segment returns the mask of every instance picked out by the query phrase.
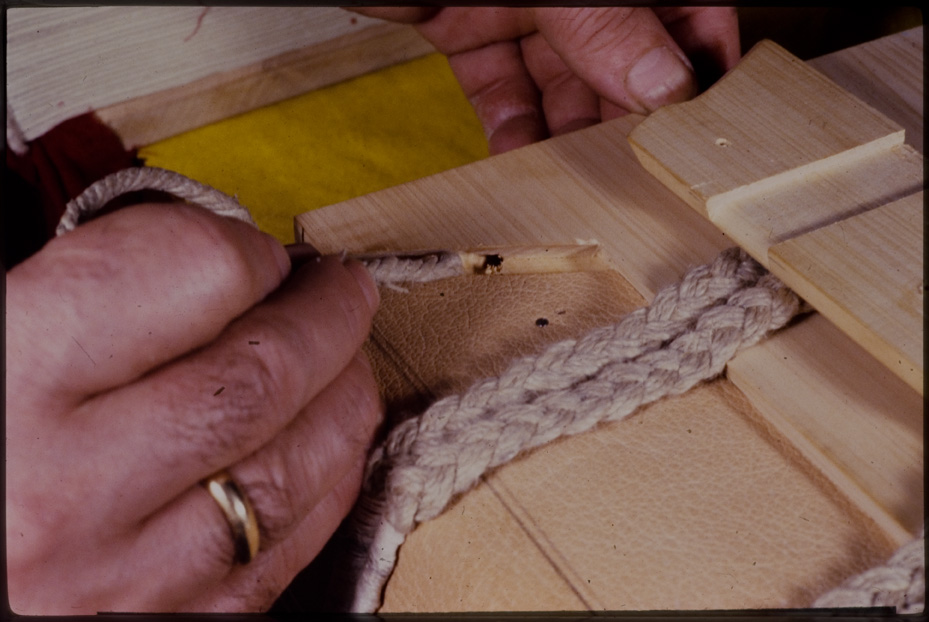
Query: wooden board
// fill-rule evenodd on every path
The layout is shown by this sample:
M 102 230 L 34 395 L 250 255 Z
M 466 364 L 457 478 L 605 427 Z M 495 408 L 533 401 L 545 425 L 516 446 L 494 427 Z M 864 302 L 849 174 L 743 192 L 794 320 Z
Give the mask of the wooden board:
M 431 177 L 302 215 L 296 221 L 297 240 L 309 240 L 324 252 L 364 252 L 493 246 L 598 243 L 604 260 L 648 300 L 662 286 L 678 280 L 688 267 L 711 260 L 719 251 L 734 242 L 639 166 L 626 138 L 642 117 L 629 116 Z M 817 314 L 739 356 L 729 367 L 729 378 L 751 401 L 752 407 L 739 415 L 755 420 L 794 463 L 814 468 L 844 500 L 874 523 L 877 533 L 900 545 L 922 525 L 922 399 L 830 323 Z M 892 38 L 868 44 L 867 57 L 902 53 L 898 41 Z M 544 539 L 545 528 L 536 532 L 530 517 L 514 509 L 517 524 L 537 543 Z M 894 93 L 922 88 L 919 82 L 869 83 L 869 87 Z M 870 80 L 866 66 L 860 68 L 861 81 Z M 906 48 L 921 61 L 921 48 Z M 908 56 L 902 64 L 917 62 Z
M 631 116 L 430 177 L 297 217 L 297 239 L 309 239 L 324 252 L 453 248 L 599 241 L 606 260 L 648 299 L 662 286 L 677 280 L 688 267 L 708 261 L 733 242 L 651 176 L 643 174 L 625 138 L 641 119 Z M 826 343 L 849 339 L 838 331 L 823 331 L 790 346 L 798 351 L 787 359 L 799 366 L 792 390 L 800 394 L 831 394 L 830 402 L 843 410 L 850 428 L 861 429 L 881 428 L 884 420 L 905 419 L 908 423 L 890 436 L 873 439 L 876 451 L 888 456 L 896 456 L 896 446 L 922 445 L 922 404 L 899 392 L 897 385 L 879 385 L 873 403 L 881 405 L 876 411 L 847 400 L 866 377 L 882 377 L 882 366 L 854 346 L 841 348 L 855 356 L 837 360 L 826 355 L 835 349 Z M 856 488 L 855 495 L 874 504 L 868 512 L 901 542 L 918 526 L 902 520 L 913 512 L 901 510 L 922 500 L 902 491 L 912 491 L 911 484 L 873 488 L 847 478 L 839 486 Z M 783 392 L 783 354 L 769 357 L 749 382 L 774 391 L 764 402 L 777 405 Z M 824 412 L 812 401 L 807 408 L 793 409 L 779 417 L 790 437 L 806 421 L 822 420 Z M 872 466 L 861 461 L 856 446 L 839 447 L 826 461 L 868 469 Z M 836 369 L 841 377 L 840 383 L 821 386 L 819 368 Z M 911 464 L 899 464 L 887 475 L 910 473 Z M 773 345 L 792 338 L 789 330 L 769 341 Z M 776 346 L 764 344 L 752 351 L 776 350 Z M 894 84 L 893 89 L 906 89 L 908 83 Z M 838 446 L 827 437 L 822 446 Z M 820 439 L 813 438 L 810 446 L 820 446 Z M 885 40 L 870 44 L 880 49 Z
M 772 42 L 764 41 L 755 46 L 732 71 L 705 93 L 690 101 L 665 107 L 654 113 L 628 136 L 640 163 L 686 202 L 718 224 L 715 213 L 740 203 L 740 197 L 762 194 L 772 188 L 792 184 L 807 175 L 841 166 L 903 144 L 904 129 L 857 99 Z
M 478 487 L 455 502 L 444 515 L 417 528 L 400 550 L 399 563 L 384 595 L 386 611 L 740 608 L 803 606 L 845 573 L 871 565 L 892 547 L 887 537 L 815 472 L 807 468 L 768 431 L 757 413 L 732 384 L 720 379 L 675 398 L 653 403 L 626 419 L 578 436 L 563 438 L 490 473 Z M 384 395 L 390 419 L 404 418 L 446 395 L 459 393 L 485 376 L 501 374 L 513 358 L 540 351 L 548 343 L 576 337 L 616 320 L 645 302 L 615 270 L 552 273 L 504 272 L 461 277 L 415 286 L 404 292 L 385 290 L 367 349 Z M 506 268 L 510 253 L 502 248 Z
M 924 342 L 923 337 L 923 217 L 924 194 L 919 192 L 892 203 L 840 221 L 778 244 L 769 250 L 772 270 L 789 276 L 793 289 L 820 310 L 847 334 L 854 335 L 864 348 L 918 391 L 922 391 Z
M 435 51 L 410 25 L 380 23 L 339 37 L 296 49 L 256 63 L 211 75 L 187 84 L 136 98 L 97 110 L 97 116 L 120 136 L 127 147 L 146 145 L 183 132 L 376 70 L 413 59 Z
M 923 28 L 914 28 L 871 44 L 857 46 L 810 60 L 808 64 L 821 72 L 842 88 L 882 113 L 905 129 L 905 142 L 923 154 L 924 137 L 923 126 L 924 101 L 923 84 L 924 73 L 923 54 Z
M 922 281 L 922 236 L 899 238 L 882 236 L 882 245 L 858 245 L 855 250 L 865 255 L 845 260 L 868 262 L 872 254 L 882 255 L 869 264 L 872 268 L 885 267 L 894 274 L 852 269 L 841 284 L 817 280 L 818 271 L 771 260 L 770 247 L 801 235 L 812 242 L 834 239 L 827 236 L 808 237 L 812 231 L 921 192 L 924 183 L 922 155 L 903 143 L 904 129 L 769 41 L 756 46 L 739 65 L 709 91 L 692 101 L 663 108 L 633 130 L 628 138 L 642 165 L 791 287 L 805 295 L 810 303 L 919 392 L 923 386 L 922 339 L 915 339 L 923 325 L 921 300 L 908 294 Z M 882 305 L 879 312 L 865 308 L 889 297 L 895 300 L 904 295 L 909 303 Z M 843 297 L 844 304 L 835 304 L 835 290 L 843 288 L 857 295 Z M 918 219 L 921 194 L 914 204 L 913 218 Z M 905 286 L 908 290 L 888 291 L 890 283 Z
M 411 26 L 387 23 L 332 7 L 63 6 L 59 7 L 16 7 L 7 12 L 7 71 L 8 113 L 27 140 L 37 138 L 59 122 L 95 109 L 120 136 L 128 147 L 144 145 L 196 127 L 434 51 Z

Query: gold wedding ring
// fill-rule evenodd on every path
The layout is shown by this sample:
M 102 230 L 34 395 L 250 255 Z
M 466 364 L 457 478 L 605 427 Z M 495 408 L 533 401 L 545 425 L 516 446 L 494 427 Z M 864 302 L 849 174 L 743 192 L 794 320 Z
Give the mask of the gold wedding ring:
M 258 525 L 254 511 L 246 496 L 242 492 L 240 488 L 227 471 L 222 470 L 201 482 L 223 511 L 231 530 L 235 547 L 235 562 L 241 564 L 248 564 L 257 553 L 259 548 L 259 532 Z

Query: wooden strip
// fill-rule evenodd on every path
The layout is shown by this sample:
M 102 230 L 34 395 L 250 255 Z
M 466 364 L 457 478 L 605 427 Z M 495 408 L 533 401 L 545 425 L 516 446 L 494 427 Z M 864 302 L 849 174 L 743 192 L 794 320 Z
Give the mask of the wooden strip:
M 922 527 L 924 502 L 923 455 L 923 398 L 888 369 L 862 353 L 861 348 L 821 315 L 815 314 L 786 330 L 781 331 L 761 345 L 742 352 L 727 366 L 727 377 L 743 392 L 769 423 L 860 508 L 864 509 L 899 546 L 911 539 Z
M 733 242 L 639 166 L 625 137 L 642 118 L 631 115 L 450 171 L 298 216 L 296 239 L 311 241 L 324 252 L 352 252 L 575 243 L 597 241 L 606 260 L 649 300 L 659 288 L 678 280 L 688 267 L 706 262 Z M 857 438 L 851 443 L 835 442 L 843 429 L 875 430 L 886 420 L 922 421 L 922 400 L 904 384 L 875 381 L 862 396 L 862 378 L 886 378 L 886 369 L 838 330 L 813 330 L 793 338 L 802 323 L 749 350 L 755 363 L 748 379 L 732 371 L 732 379 L 748 394 L 778 432 L 790 438 L 809 424 L 809 441 L 801 450 L 814 465 L 833 464 L 830 474 L 849 473 L 832 481 L 897 542 L 902 544 L 922 514 L 921 496 L 887 496 L 886 490 L 912 491 L 911 471 L 898 464 L 872 463 L 864 455 L 896 455 L 900 445 L 921 448 L 907 459 L 914 470 L 922 472 L 922 427 L 900 426 L 898 438 L 874 433 L 867 440 L 869 452 L 862 452 Z M 886 63 L 922 63 L 921 48 L 891 45 L 892 38 L 867 44 L 866 58 L 883 57 Z M 921 84 L 889 80 L 872 82 L 867 66 L 861 66 L 858 79 L 874 90 L 877 102 L 897 93 L 921 92 Z M 818 395 L 822 400 L 785 400 L 786 395 Z M 827 73 L 841 55 L 826 59 L 819 67 Z M 879 474 L 877 480 L 864 480 L 858 475 L 872 469 Z M 826 414 L 842 412 L 843 423 L 839 428 Z M 827 384 L 821 381 L 824 370 L 836 371 Z M 736 370 L 745 352 L 729 366 Z M 842 67 L 847 79 L 852 75 L 848 65 Z M 916 55 L 898 61 L 894 59 L 901 54 Z
M 790 174 L 781 177 L 781 183 L 764 191 L 742 195 L 738 199 L 717 204 L 711 208 L 710 219 L 736 243 L 782 278 L 790 277 L 779 272 L 769 261 L 769 249 L 776 244 L 919 192 L 923 186 L 923 157 L 910 146 L 902 145 L 889 151 L 840 166 L 794 176 Z
M 24 7 L 9 8 L 7 16 L 7 85 L 8 103 L 28 139 L 33 139 L 67 118 L 146 95 L 174 88 L 220 73 L 254 65 L 288 52 L 348 35 L 382 23 L 335 7 L 125 6 L 96 6 Z
M 863 311 L 864 301 L 846 297 L 845 304 L 835 304 L 835 283 L 814 283 L 809 280 L 832 269 L 816 270 L 770 261 L 769 247 L 902 198 L 923 189 L 923 157 L 911 147 L 900 143 L 904 133 L 899 126 L 811 69 L 798 69 L 798 61 L 774 44 L 761 43 L 717 85 L 696 100 L 664 108 L 630 132 L 631 144 L 644 165 L 771 271 L 805 296 L 819 311 L 849 331 L 850 336 L 917 390 L 922 389 L 922 342 L 911 337 L 922 324 L 921 304 L 905 308 L 896 305 L 884 306 L 879 313 L 849 312 L 848 303 L 857 304 L 857 311 Z M 853 286 L 847 279 L 842 287 L 860 297 L 879 292 L 895 299 L 908 293 L 874 289 L 875 283 L 916 286 L 887 274 L 867 274 L 861 270 L 848 272 L 868 279 Z M 916 275 L 922 273 L 921 256 L 915 251 L 894 264 L 885 257 L 867 264 L 873 269 L 906 266 Z M 835 237 L 825 235 L 812 238 L 813 242 L 842 241 Z M 858 244 L 858 252 L 877 252 L 875 247 Z M 797 261 L 815 262 L 814 255 L 797 255 Z M 827 250 L 819 245 L 818 255 Z
M 779 273 L 787 275 L 791 287 L 909 384 L 913 389 L 922 392 L 923 382 L 923 212 L 924 196 L 921 192 L 891 204 L 839 222 L 777 245 L 770 250 L 771 266 Z
M 781 184 L 779 176 L 788 173 L 793 180 L 805 174 L 851 162 L 903 143 L 903 129 L 773 43 L 766 41 L 755 46 L 736 67 L 708 91 L 692 101 L 665 107 L 652 115 L 631 133 L 629 139 L 643 166 L 696 209 L 706 216 L 713 202 L 720 204 L 736 202 L 740 194 L 761 192 L 767 187 Z
M 247 66 L 209 76 L 200 80 L 103 108 L 97 111 L 98 116 L 120 136 L 127 147 L 146 145 L 198 127 L 381 68 L 416 58 L 435 51 L 411 26 L 384 23 L 287 53 Z
M 474 248 L 457 251 L 466 274 L 535 274 L 608 270 L 609 267 L 602 256 L 598 245 L 572 245 L 524 246 L 501 246 Z M 442 249 L 425 249 L 414 251 L 405 251 L 402 255 L 410 257 L 422 257 L 427 255 L 448 252 Z M 395 252 L 353 254 L 353 258 L 364 261 L 387 256 L 397 256 Z

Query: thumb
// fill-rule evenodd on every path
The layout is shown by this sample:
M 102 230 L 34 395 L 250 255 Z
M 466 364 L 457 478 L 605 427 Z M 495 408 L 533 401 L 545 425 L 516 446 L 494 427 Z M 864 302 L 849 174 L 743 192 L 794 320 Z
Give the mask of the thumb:
M 551 8 L 535 9 L 536 27 L 572 71 L 602 97 L 631 112 L 649 113 L 666 104 L 687 100 L 697 94 L 697 84 L 692 65 L 651 9 L 623 7 L 593 8 Z

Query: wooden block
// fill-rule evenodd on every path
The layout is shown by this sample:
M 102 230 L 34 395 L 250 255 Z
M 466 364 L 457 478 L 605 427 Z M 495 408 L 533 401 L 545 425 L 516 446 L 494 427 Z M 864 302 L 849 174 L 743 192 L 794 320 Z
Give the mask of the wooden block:
M 843 242 L 835 235 L 809 233 L 832 224 L 844 232 L 849 225 L 835 223 L 920 192 L 924 184 L 922 155 L 903 141 L 903 129 L 772 43 L 763 42 L 723 79 L 698 99 L 662 109 L 630 132 L 630 142 L 643 165 L 809 302 L 918 391 L 922 391 L 922 309 L 921 298 L 912 297 L 923 275 L 921 234 L 889 243 L 884 235 L 884 246 L 860 243 L 852 249 L 826 246 Z M 852 269 L 841 285 L 833 279 L 837 265 L 817 269 L 810 264 L 827 251 L 834 260 L 844 256 L 846 269 L 854 260 L 873 269 L 893 270 L 894 274 Z M 774 261 L 769 252 L 773 245 L 793 249 L 794 262 Z M 817 244 L 816 253 L 801 254 L 785 241 L 802 235 L 811 249 Z M 911 218 L 919 218 L 920 194 Z M 839 289 L 846 290 L 841 302 L 836 301 Z M 905 303 L 884 304 L 888 297 Z M 891 291 L 890 285 L 909 288 Z
M 909 384 L 915 390 L 922 392 L 924 343 L 923 336 L 923 193 L 919 192 L 899 201 L 835 223 L 776 245 L 769 251 L 772 266 L 777 272 L 790 275 L 791 287 Z
M 923 82 L 924 78 L 923 49 L 923 28 L 919 27 L 883 38 L 873 42 L 826 55 L 809 61 L 809 65 L 826 75 L 835 83 L 905 128 L 906 142 L 923 154 L 924 138 L 923 126 L 924 106 Z
M 758 194 L 778 185 L 789 184 L 806 175 L 844 165 L 904 143 L 904 129 L 861 102 L 772 42 L 764 41 L 755 46 L 738 65 L 709 90 L 692 101 L 664 107 L 630 133 L 629 139 L 641 164 L 690 205 L 716 222 L 713 210 L 734 203 L 747 194 Z
M 629 418 L 571 438 L 564 438 L 499 468 L 439 517 L 418 527 L 402 546 L 396 571 L 387 586 L 382 612 L 421 611 L 714 609 L 803 606 L 847 574 L 869 566 L 893 548 L 893 541 L 838 493 L 795 452 L 788 451 L 737 389 L 723 379 L 651 405 Z M 407 416 L 442 396 L 461 392 L 477 380 L 501 373 L 513 357 L 535 353 L 553 341 L 576 337 L 618 318 L 644 302 L 613 270 L 570 273 L 474 275 L 411 286 L 407 292 L 384 291 L 369 349 L 392 418 Z
M 68 118 L 93 110 L 122 137 L 128 147 L 141 146 L 199 126 L 434 51 L 409 25 L 391 24 L 333 7 L 62 6 L 58 7 L 13 7 L 7 14 L 7 69 L 8 115 L 30 141 Z
M 252 64 L 213 74 L 189 83 L 141 96 L 98 109 L 97 116 L 119 135 L 127 147 L 148 145 L 171 136 L 385 67 L 407 61 L 435 51 L 411 26 L 383 23 L 284 53 Z
M 524 245 L 529 247 L 597 242 L 607 264 L 649 300 L 660 287 L 678 280 L 688 267 L 708 261 L 733 241 L 639 166 L 625 137 L 643 118 L 630 116 L 297 217 L 297 239 L 311 241 L 324 252 L 354 252 Z M 814 315 L 738 356 L 730 365 L 721 402 L 692 403 L 663 422 L 673 436 L 673 424 L 689 416 L 714 418 L 736 395 L 729 383 L 735 384 L 754 406 L 731 419 L 735 430 L 748 420 L 786 462 L 811 468 L 785 471 L 822 487 L 840 511 L 824 510 L 820 517 L 842 523 L 849 516 L 862 516 L 874 528 L 838 536 L 833 549 L 900 545 L 913 536 L 923 523 L 923 399 L 822 316 Z M 614 531 L 596 521 L 606 510 L 588 501 L 577 501 L 583 510 L 576 514 L 555 503 L 585 488 L 574 483 L 590 477 L 625 447 L 632 420 L 618 423 L 616 436 L 598 430 L 586 440 L 543 449 L 489 477 L 486 483 L 552 561 L 588 608 L 649 605 L 621 600 L 625 585 L 635 584 L 639 592 L 684 580 L 669 573 L 674 566 L 636 571 L 651 559 L 646 548 L 607 582 L 597 585 L 596 558 L 607 564 L 624 564 L 602 545 Z M 880 57 L 892 65 L 896 54 L 912 54 L 900 64 L 921 63 L 921 47 L 892 45 L 883 39 L 854 54 L 850 65 L 840 53 L 818 64 L 825 73 L 839 64 L 846 79 L 876 90 L 874 101 L 892 100 L 900 89 L 921 89 L 920 83 L 876 81 L 855 59 Z M 742 606 L 783 606 L 829 588 L 824 582 L 796 586 L 795 600 L 778 600 L 751 593 L 754 567 L 727 564 L 706 552 L 714 567 L 706 575 L 742 577 L 738 582 L 714 584 L 741 596 Z M 716 579 L 706 579 L 702 600 L 680 603 L 664 600 L 666 608 L 736 603 L 706 587 Z M 804 544 L 789 555 L 802 566 L 821 541 L 803 531 Z M 565 473 L 567 490 L 531 487 L 546 473 Z M 415 598 L 390 600 L 394 609 L 430 608 L 430 596 L 422 594 Z M 401 549 L 398 572 L 415 573 L 403 581 L 427 585 L 416 572 L 416 558 L 405 560 Z M 456 549 L 441 548 L 434 533 L 419 553 L 448 558 Z M 598 552 L 583 552 L 561 539 L 569 531 L 581 542 L 593 543 Z M 750 457 L 734 459 L 748 482 L 757 472 Z M 874 207 L 893 201 L 880 189 L 872 194 Z M 904 166 L 918 161 L 904 147 L 896 147 Z M 813 517 L 805 513 L 796 523 L 772 522 L 807 529 Z M 732 559 L 742 559 L 755 549 L 745 540 Z M 439 518 L 452 533 L 458 528 L 453 514 Z M 865 561 L 836 564 L 836 580 L 850 567 Z M 669 475 L 669 481 L 686 482 L 687 468 Z M 773 580 L 778 586 L 805 579 L 787 579 L 788 572 Z M 713 551 L 715 536 L 700 542 L 705 551 Z M 762 492 L 772 479 L 771 470 L 757 485 Z M 715 436 L 725 440 L 729 424 L 722 424 Z M 632 467 L 647 473 L 656 461 Z M 787 496 L 775 506 L 795 507 Z M 829 171 L 818 173 L 828 187 Z M 410 536 L 410 545 L 418 540 L 419 529 Z
M 900 547 L 920 531 L 924 518 L 924 456 L 923 452 L 924 402 L 922 397 L 888 369 L 867 356 L 834 325 L 818 313 L 769 338 L 763 345 L 741 352 L 727 367 L 727 376 L 745 395 L 763 416 L 766 422 L 812 463 L 863 511 L 869 515 Z

